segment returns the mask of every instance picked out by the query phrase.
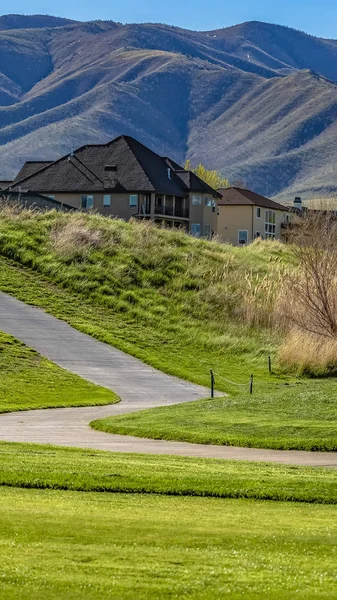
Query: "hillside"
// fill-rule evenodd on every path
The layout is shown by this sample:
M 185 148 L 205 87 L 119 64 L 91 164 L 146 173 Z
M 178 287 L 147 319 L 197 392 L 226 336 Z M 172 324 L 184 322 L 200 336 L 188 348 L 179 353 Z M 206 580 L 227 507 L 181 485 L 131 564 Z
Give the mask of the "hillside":
M 36 304 L 79 329 L 137 357 L 163 371 L 208 386 L 210 366 L 247 379 L 252 370 L 265 376 L 268 355 L 276 351 L 279 335 L 268 328 L 274 298 L 275 282 L 279 281 L 280 264 L 289 262 L 289 250 L 277 243 L 237 248 L 193 238 L 182 232 L 157 228 L 145 222 L 128 223 L 95 215 L 71 214 L 51 212 L 42 214 L 26 211 L 18 214 L 5 206 L 0 213 L 0 289 L 30 304 Z M 268 281 L 261 282 L 268 273 Z
M 239 180 L 263 194 L 290 200 L 296 192 L 308 196 L 332 194 L 337 190 L 335 129 L 337 89 L 337 41 L 316 38 L 288 28 L 255 22 L 210 32 L 194 32 L 164 25 L 145 24 L 127 25 L 111 22 L 78 23 L 46 16 L 25 17 L 10 15 L 0 18 L 0 136 L 1 162 L 0 179 L 14 176 L 25 159 L 53 159 L 84 143 L 101 143 L 122 133 L 132 135 L 155 150 L 182 162 L 187 158 L 219 169 L 234 183 Z
M 289 248 L 277 242 L 255 242 L 244 249 L 193 238 L 183 232 L 159 228 L 145 222 L 125 222 L 93 214 L 20 211 L 4 206 L 0 212 L 0 289 L 31 305 L 36 305 L 83 332 L 108 343 L 167 373 L 210 387 L 210 368 L 214 370 L 217 390 L 226 392 L 230 396 L 210 401 L 192 402 L 190 406 L 162 411 L 153 410 L 96 423 L 94 427 L 131 434 L 139 437 L 173 439 L 196 442 L 255 447 L 336 450 L 335 409 L 336 380 L 322 376 L 336 374 L 336 355 L 328 355 L 327 369 L 319 363 L 320 355 L 312 361 L 310 337 L 302 341 L 305 363 L 297 364 L 302 359 L 297 349 L 290 360 L 281 363 L 281 350 L 287 348 L 288 330 L 286 324 L 277 320 L 277 292 L 285 288 L 287 302 L 292 303 L 287 284 L 287 271 L 294 269 L 294 258 Z M 250 374 L 254 374 L 254 395 L 248 393 Z M 270 374 L 267 357 L 271 357 L 272 369 Z

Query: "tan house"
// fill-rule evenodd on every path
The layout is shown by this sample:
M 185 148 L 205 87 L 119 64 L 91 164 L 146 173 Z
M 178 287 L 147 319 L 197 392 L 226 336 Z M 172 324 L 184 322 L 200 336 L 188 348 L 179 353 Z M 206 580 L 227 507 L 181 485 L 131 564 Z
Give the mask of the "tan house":
M 222 241 L 236 245 L 245 245 L 257 238 L 268 239 L 280 239 L 282 231 L 282 224 L 285 223 L 288 213 L 287 207 L 253 192 L 249 190 L 233 187 L 229 187 L 231 188 L 218 190 L 222 197 L 218 201 L 217 233 Z
M 131 137 L 122 135 L 106 144 L 100 145 L 86 145 L 53 162 L 34 161 L 26 162 L 8 189 L 8 191 L 38 193 L 58 202 L 84 210 L 93 209 L 106 216 L 115 216 L 127 220 L 133 217 L 152 220 L 173 227 L 183 228 L 196 237 L 210 237 L 216 231 L 217 219 L 217 202 L 220 194 L 204 182 L 192 172 L 188 171 L 167 157 L 162 157 Z

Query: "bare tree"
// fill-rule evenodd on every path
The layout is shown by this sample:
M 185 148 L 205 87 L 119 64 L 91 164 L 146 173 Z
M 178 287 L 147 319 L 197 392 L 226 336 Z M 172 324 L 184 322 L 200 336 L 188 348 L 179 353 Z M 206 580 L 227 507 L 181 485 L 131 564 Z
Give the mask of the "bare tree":
M 321 336 L 329 338 L 337 338 L 337 221 L 336 214 L 332 211 L 308 211 L 304 216 L 295 220 L 291 228 L 290 239 L 294 255 L 298 262 L 298 269 L 288 275 L 290 285 L 285 304 L 286 308 L 285 313 L 288 318 L 302 330 Z

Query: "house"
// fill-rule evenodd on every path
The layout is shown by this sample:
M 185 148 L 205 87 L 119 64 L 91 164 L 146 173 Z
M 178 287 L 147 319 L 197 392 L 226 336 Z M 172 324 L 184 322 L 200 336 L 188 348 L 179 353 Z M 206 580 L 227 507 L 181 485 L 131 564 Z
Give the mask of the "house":
M 160 156 L 133 138 L 122 135 L 108 143 L 100 145 L 86 145 L 53 162 L 34 161 L 26 162 L 8 189 L 15 191 L 27 191 L 41 194 L 59 202 L 84 210 L 93 209 L 104 215 L 119 217 L 127 221 L 133 217 L 147 219 L 173 227 L 182 227 L 197 237 L 209 237 L 216 231 L 217 217 L 217 201 L 220 195 L 192 172 L 185 169 L 169 158 Z
M 223 242 L 227 242 L 236 245 L 243 245 L 248 243 L 259 237 L 263 239 L 281 239 L 282 225 L 285 221 L 289 209 L 285 206 L 249 190 L 243 189 L 236 187 L 231 187 L 227 189 L 218 189 L 221 197 L 218 201 L 217 234 Z
M 53 210 L 51 209 L 59 210 L 72 211 L 77 210 L 68 205 L 34 192 L 18 192 L 10 190 L 0 190 L 0 203 L 4 201 L 8 203 L 18 204 L 26 208 L 33 208 L 37 210 Z

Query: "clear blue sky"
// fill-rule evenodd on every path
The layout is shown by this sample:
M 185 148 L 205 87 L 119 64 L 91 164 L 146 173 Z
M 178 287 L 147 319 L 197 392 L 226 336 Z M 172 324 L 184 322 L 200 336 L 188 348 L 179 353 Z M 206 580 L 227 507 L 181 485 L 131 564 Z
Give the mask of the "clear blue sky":
M 66 17 L 79 20 L 108 19 L 125 23 L 130 22 L 162 22 L 192 29 L 205 30 L 223 27 L 249 20 L 257 20 L 286 25 L 323 37 L 337 38 L 337 0 L 236 0 L 229 2 L 221 0 L 60 0 L 0 0 L 0 14 L 16 13 L 23 14 L 29 14 L 40 13 Z

